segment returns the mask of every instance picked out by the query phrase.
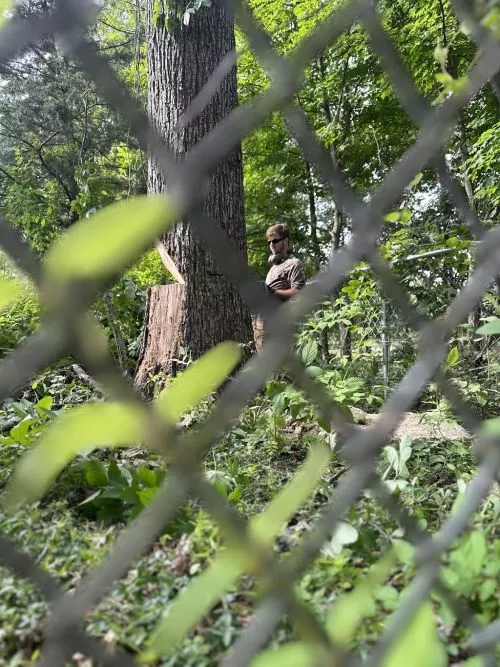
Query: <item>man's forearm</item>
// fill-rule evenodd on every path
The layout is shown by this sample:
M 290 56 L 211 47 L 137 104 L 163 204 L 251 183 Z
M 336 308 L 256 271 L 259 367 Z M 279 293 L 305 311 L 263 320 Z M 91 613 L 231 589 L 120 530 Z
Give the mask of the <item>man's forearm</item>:
M 287 289 L 278 289 L 274 290 L 274 294 L 282 299 L 287 300 L 292 297 L 299 293 L 299 290 L 295 288 L 291 288 Z

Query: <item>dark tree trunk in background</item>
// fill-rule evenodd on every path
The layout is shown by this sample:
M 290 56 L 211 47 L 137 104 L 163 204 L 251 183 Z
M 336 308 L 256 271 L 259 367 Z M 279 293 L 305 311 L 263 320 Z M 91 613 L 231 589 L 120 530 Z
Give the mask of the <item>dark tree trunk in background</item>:
M 203 87 L 221 59 L 235 47 L 233 23 L 221 0 L 213 0 L 211 8 L 203 7 L 190 16 L 189 26 L 184 25 L 181 18 L 188 4 L 183 0 L 147 0 L 149 85 L 148 96 L 150 116 L 169 147 L 181 160 L 195 144 L 237 106 L 236 68 L 231 70 L 210 102 L 200 115 L 177 133 L 174 129 L 180 117 Z M 225 340 L 247 343 L 253 340 L 250 313 L 239 294 L 224 277 L 212 259 L 195 239 L 188 219 L 182 219 L 161 241 L 161 253 L 165 266 L 170 269 L 172 261 L 184 285 L 154 287 L 154 308 L 149 308 L 145 324 L 143 348 L 135 383 L 143 387 L 149 373 L 161 371 L 171 374 L 172 362 L 181 347 L 196 358 L 216 344 Z M 237 148 L 219 164 L 211 176 L 209 193 L 204 206 L 206 212 L 227 234 L 244 262 L 247 256 L 244 216 L 243 183 L 241 149 Z M 168 187 L 152 158 L 149 166 L 148 193 L 155 194 L 162 192 Z M 158 289 L 173 293 L 159 298 Z M 173 301 L 180 298 L 179 312 Z M 165 352 L 160 357 L 154 352 L 161 349 Z M 167 316 L 173 312 L 177 313 L 175 319 Z M 173 325 L 178 319 L 177 332 Z

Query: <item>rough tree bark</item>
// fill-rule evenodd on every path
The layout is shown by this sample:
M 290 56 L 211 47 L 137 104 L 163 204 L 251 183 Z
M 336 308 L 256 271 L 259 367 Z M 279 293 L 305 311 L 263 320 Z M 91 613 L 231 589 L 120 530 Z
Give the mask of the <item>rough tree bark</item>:
M 147 27 L 149 76 L 148 97 L 150 117 L 166 143 L 181 161 L 194 145 L 237 106 L 236 68 L 232 68 L 204 110 L 183 128 L 175 127 L 193 99 L 200 91 L 219 62 L 235 46 L 233 22 L 221 0 L 213 0 L 211 7 L 202 7 L 190 16 L 189 24 L 185 25 L 181 18 L 186 6 L 185 0 L 147 0 Z M 172 274 L 172 261 L 180 284 L 154 287 L 150 292 L 143 334 L 143 344 L 135 384 L 144 389 L 150 374 L 160 371 L 169 374 L 181 346 L 195 358 L 224 339 L 248 344 L 253 338 L 250 313 L 238 293 L 224 277 L 212 259 L 195 238 L 188 218 L 182 220 L 159 241 L 162 259 Z M 241 149 L 237 148 L 220 163 L 210 177 L 210 190 L 204 205 L 205 212 L 225 231 L 244 262 L 247 256 L 244 215 L 242 162 Z M 154 160 L 150 159 L 147 192 L 154 194 L 165 191 L 167 185 Z

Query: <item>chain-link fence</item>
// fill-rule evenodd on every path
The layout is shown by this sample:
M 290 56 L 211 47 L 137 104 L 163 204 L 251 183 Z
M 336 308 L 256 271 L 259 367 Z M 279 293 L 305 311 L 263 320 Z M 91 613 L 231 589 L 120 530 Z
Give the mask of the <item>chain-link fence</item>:
M 195 436 L 171 431 L 149 411 L 158 447 L 167 441 L 170 464 L 166 481 L 151 504 L 122 532 L 108 557 L 90 573 L 71 596 L 8 539 L 0 537 L 0 562 L 34 583 L 51 603 L 40 665 L 62 665 L 78 650 L 106 665 L 135 664 L 129 654 L 109 651 L 81 631 L 81 621 L 171 520 L 180 504 L 191 494 L 200 498 L 228 536 L 234 537 L 252 556 L 253 574 L 261 579 L 265 593 L 251 620 L 223 661 L 228 666 L 246 665 L 267 642 L 286 613 L 306 640 L 325 649 L 326 664 L 358 664 L 354 654 L 341 653 L 310 609 L 297 598 L 294 585 L 364 489 L 370 487 L 414 540 L 417 572 L 406 595 L 384 631 L 368 662 L 378 666 L 433 590 L 439 592 L 473 633 L 469 646 L 488 665 L 495 664 L 495 645 L 500 639 L 500 621 L 484 627 L 455 599 L 440 578 L 441 557 L 459 536 L 491 490 L 500 468 L 500 451 L 497 439 L 480 435 L 481 422 L 440 371 L 450 335 L 478 303 L 500 268 L 500 229 L 485 229 L 439 152 L 452 131 L 457 115 L 483 86 L 494 83 L 500 66 L 500 45 L 476 18 L 466 0 L 454 0 L 454 8 L 481 50 L 463 88 L 432 109 L 419 94 L 394 47 L 384 31 L 373 0 L 352 0 L 334 11 L 286 59 L 279 56 L 248 8 L 237 0 L 226 1 L 272 80 L 268 91 L 246 107 L 234 111 L 178 166 L 107 62 L 84 36 L 84 26 L 93 20 L 95 6 L 82 0 L 61 0 L 51 14 L 9 21 L 0 32 L 0 61 L 7 61 L 47 34 L 56 35 L 102 95 L 133 129 L 142 147 L 152 151 L 170 183 L 179 216 L 197 211 L 205 180 L 221 158 L 277 109 L 281 111 L 308 161 L 315 165 L 340 207 L 352 220 L 353 235 L 294 301 L 278 306 L 260 290 L 250 269 L 231 262 L 230 242 L 213 223 L 197 213 L 192 216 L 194 231 L 253 310 L 268 314 L 270 336 L 261 350 L 243 368 L 218 399 L 216 407 Z M 284 562 L 253 538 L 243 517 L 222 498 L 198 472 L 198 459 L 215 443 L 274 370 L 285 362 L 299 387 L 303 388 L 329 417 L 336 415 L 334 406 L 296 360 L 285 359 L 299 324 L 340 282 L 352 266 L 365 258 L 385 288 L 386 295 L 420 334 L 418 359 L 385 402 L 376 421 L 365 429 L 346 432 L 344 452 L 350 466 L 337 485 L 316 524 Z M 316 138 L 302 109 L 295 102 L 303 68 L 357 20 L 364 26 L 404 108 L 421 129 L 416 140 L 366 204 L 358 199 Z M 479 242 L 478 265 L 443 317 L 431 322 L 421 319 L 375 247 L 386 211 L 421 170 L 432 164 L 455 206 Z M 376 473 L 376 455 L 433 377 L 467 428 L 476 434 L 476 449 L 480 458 L 479 470 L 466 489 L 462 503 L 432 537 L 420 531 L 395 497 L 387 493 Z M 103 353 L 88 349 L 85 312 L 96 293 L 95 288 L 76 283 L 67 289 L 38 331 L 0 364 L 0 395 L 3 400 L 32 375 L 70 351 L 79 358 L 115 399 L 148 410 Z M 0 245 L 43 290 L 43 270 L 6 221 L 0 220 Z

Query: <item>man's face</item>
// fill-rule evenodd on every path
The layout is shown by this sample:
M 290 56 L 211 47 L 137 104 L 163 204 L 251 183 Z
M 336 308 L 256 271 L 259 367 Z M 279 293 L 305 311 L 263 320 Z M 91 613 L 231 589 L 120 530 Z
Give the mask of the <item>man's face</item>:
M 277 255 L 284 256 L 288 249 L 288 238 L 281 236 L 276 232 L 270 232 L 267 237 L 268 244 L 271 252 L 273 255 Z

